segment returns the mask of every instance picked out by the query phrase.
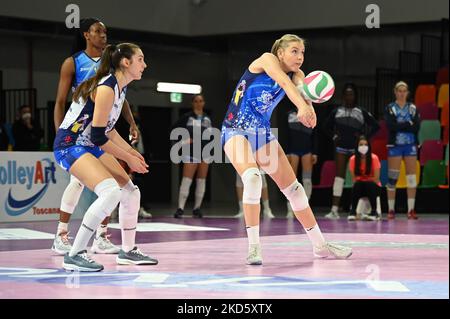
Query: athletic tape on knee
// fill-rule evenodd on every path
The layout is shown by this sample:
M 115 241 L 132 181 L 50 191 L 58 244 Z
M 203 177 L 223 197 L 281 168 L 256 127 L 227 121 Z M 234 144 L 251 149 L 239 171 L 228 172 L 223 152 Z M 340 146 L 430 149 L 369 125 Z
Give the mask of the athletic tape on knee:
M 333 187 L 333 196 L 337 197 L 341 197 L 343 192 L 344 180 L 345 182 L 344 178 L 340 177 L 336 176 L 338 177 L 335 177 Z
M 256 168 L 252 167 L 243 172 L 242 176 L 241 176 L 244 188 L 243 191 L 243 204 L 259 204 L 260 202 L 262 187 L 262 180 L 260 171 Z
M 303 187 L 296 179 L 291 185 L 281 191 L 286 197 L 289 201 L 292 208 L 294 212 L 300 211 L 306 209 L 309 205 L 307 196 Z
M 72 214 L 75 208 L 79 201 L 81 195 L 84 188 L 84 185 L 76 178 L 72 175 L 70 179 L 70 181 L 65 190 L 62 196 L 61 203 L 60 207 L 61 211 L 71 214 Z
M 387 188 L 393 190 L 391 189 L 395 189 L 400 172 L 399 170 L 389 169 L 388 172 L 388 182 L 386 185 Z
M 414 174 L 408 174 L 410 175 L 406 175 L 407 188 L 416 188 L 417 186 L 417 182 L 416 175 Z
M 242 180 L 239 174 L 236 171 L 236 187 L 242 188 L 243 186 Z
M 102 220 L 107 217 L 110 216 L 111 212 L 115 209 L 119 202 L 121 198 L 121 191 L 119 186 L 115 179 L 109 178 L 104 180 L 97 185 L 94 190 L 98 197 L 96 201 L 100 208 L 101 206 L 101 211 L 99 211 L 99 214 L 102 214 Z

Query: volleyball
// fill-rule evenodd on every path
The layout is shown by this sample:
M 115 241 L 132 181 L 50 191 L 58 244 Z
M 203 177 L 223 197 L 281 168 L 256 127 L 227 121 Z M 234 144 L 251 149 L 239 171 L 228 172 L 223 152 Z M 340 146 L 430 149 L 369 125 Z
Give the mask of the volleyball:
M 299 88 L 304 98 L 314 103 L 323 103 L 329 100 L 333 96 L 335 89 L 334 82 L 332 78 L 327 72 L 321 71 L 313 71 L 304 78 L 303 83 Z

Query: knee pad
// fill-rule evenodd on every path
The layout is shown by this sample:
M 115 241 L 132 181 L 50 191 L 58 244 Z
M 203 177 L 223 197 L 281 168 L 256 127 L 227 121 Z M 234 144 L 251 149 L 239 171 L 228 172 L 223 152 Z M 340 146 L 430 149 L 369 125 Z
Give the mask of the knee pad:
M 259 204 L 260 202 L 262 187 L 262 180 L 260 170 L 253 167 L 246 170 L 241 176 L 244 188 L 243 191 L 243 204 Z
M 119 210 L 119 219 L 123 218 L 123 217 L 127 218 L 132 217 L 137 217 L 140 207 L 141 194 L 139 188 L 130 181 L 125 187 L 121 189 L 121 194 Z
M 100 205 L 102 214 L 104 214 L 103 218 L 110 216 L 111 212 L 115 209 L 121 199 L 121 190 L 116 180 L 112 178 L 108 178 L 97 184 L 94 190 L 98 197 L 97 202 L 98 200 Z
M 72 175 L 71 176 L 70 181 L 65 190 L 62 197 L 61 201 L 61 205 L 60 207 L 61 211 L 71 214 L 72 214 L 78 202 L 84 188 L 84 186 L 77 178 Z
M 407 188 L 416 188 L 417 186 L 417 182 L 416 175 L 414 174 L 408 174 L 410 175 L 406 175 Z
M 388 182 L 386 186 L 389 190 L 391 190 L 395 189 L 400 172 L 399 170 L 388 169 Z
M 292 208 L 295 212 L 303 210 L 309 207 L 308 199 L 306 195 L 305 191 L 302 185 L 296 180 L 291 184 L 291 185 L 281 191 L 286 197 L 289 201 Z
M 336 176 L 338 177 L 335 177 L 333 187 L 333 196 L 337 197 L 341 197 L 343 192 L 344 180 L 345 182 L 344 178 L 340 177 Z
M 243 183 L 241 178 L 239 174 L 236 171 L 236 187 L 243 188 Z

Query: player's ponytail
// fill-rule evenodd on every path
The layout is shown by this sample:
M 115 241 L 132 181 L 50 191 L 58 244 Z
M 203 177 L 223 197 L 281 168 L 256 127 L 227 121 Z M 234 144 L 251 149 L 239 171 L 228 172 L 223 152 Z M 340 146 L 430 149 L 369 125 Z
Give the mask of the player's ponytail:
M 73 101 L 78 101 L 81 97 L 84 101 L 95 90 L 98 84 L 101 79 L 109 74 L 114 72 L 120 69 L 120 64 L 122 59 L 125 58 L 130 60 L 135 52 L 135 50 L 139 49 L 139 46 L 131 43 L 122 43 L 118 45 L 108 45 L 104 50 L 101 58 L 101 62 L 95 76 L 90 79 L 85 81 L 80 84 L 74 93 L 73 97 Z
M 285 34 L 280 38 L 275 41 L 271 49 L 271 53 L 278 57 L 278 52 L 280 49 L 284 49 L 288 46 L 290 42 L 299 42 L 304 44 L 305 46 L 305 40 L 293 34 Z

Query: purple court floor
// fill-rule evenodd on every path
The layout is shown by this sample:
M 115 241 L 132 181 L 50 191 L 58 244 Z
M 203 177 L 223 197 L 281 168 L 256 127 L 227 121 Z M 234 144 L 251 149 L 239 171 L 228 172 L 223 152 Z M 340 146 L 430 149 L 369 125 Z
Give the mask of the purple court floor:
M 105 266 L 105 270 L 99 273 L 69 273 L 61 269 L 62 257 L 56 255 L 50 250 L 57 222 L 11 223 L 0 223 L 0 298 L 119 298 L 309 298 L 449 298 L 449 254 L 448 217 L 437 216 L 411 221 L 401 218 L 394 221 L 370 222 L 357 222 L 318 220 L 322 230 L 328 240 L 353 247 L 354 254 L 349 260 L 313 259 L 311 247 L 306 235 L 296 221 L 280 218 L 262 221 L 261 229 L 264 265 L 260 266 L 245 266 L 247 247 L 246 235 L 243 221 L 231 218 L 176 219 L 160 217 L 141 221 L 138 227 L 137 241 L 141 250 L 159 259 L 160 263 L 155 266 L 116 266 L 114 255 L 93 255 L 94 259 Z M 120 244 L 120 231 L 117 224 L 112 223 L 110 227 L 111 239 L 115 244 Z M 80 221 L 73 221 L 70 228 L 72 237 L 76 234 Z

